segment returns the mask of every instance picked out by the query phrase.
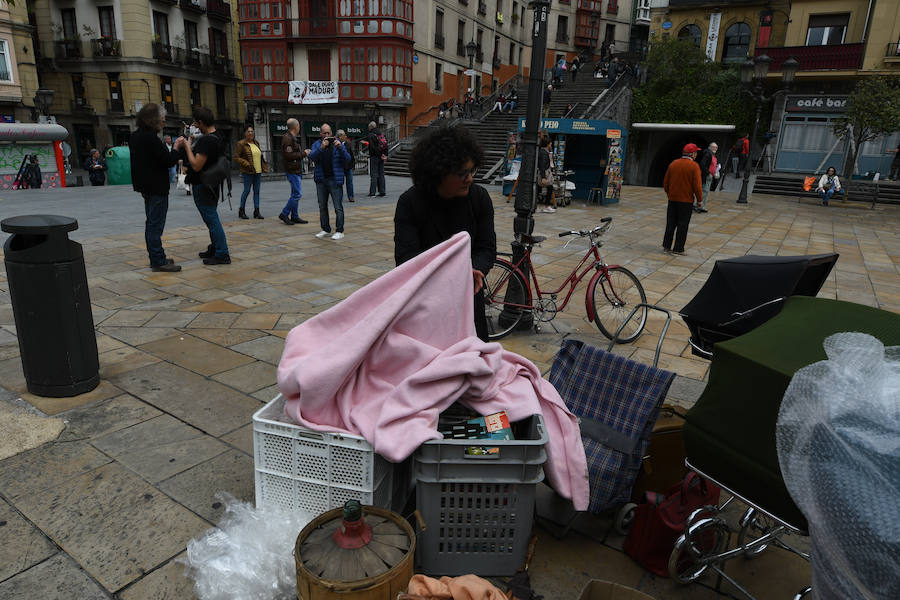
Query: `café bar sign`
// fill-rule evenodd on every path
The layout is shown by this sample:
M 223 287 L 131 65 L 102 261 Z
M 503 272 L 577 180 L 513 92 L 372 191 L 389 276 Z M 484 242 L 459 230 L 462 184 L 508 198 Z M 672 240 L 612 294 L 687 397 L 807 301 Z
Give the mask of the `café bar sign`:
M 848 96 L 844 95 L 816 95 L 814 96 L 787 96 L 785 110 L 788 112 L 811 112 L 834 113 L 844 113 Z

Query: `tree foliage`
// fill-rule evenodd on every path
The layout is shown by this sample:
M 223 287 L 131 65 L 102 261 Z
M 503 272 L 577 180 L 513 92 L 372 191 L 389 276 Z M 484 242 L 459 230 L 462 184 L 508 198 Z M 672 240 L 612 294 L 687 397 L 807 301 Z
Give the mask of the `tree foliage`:
M 689 40 L 663 39 L 654 42 L 649 51 L 645 65 L 648 73 L 647 83 L 635 90 L 633 102 L 632 120 L 638 122 L 699 123 L 735 124 L 738 131 L 750 131 L 754 112 L 753 104 L 741 95 L 740 73 L 737 67 L 726 67 L 708 60 L 703 50 Z
M 848 98 L 843 116 L 831 122 L 835 135 L 840 139 L 853 141 L 842 174 L 849 179 L 853 171 L 860 146 L 866 142 L 891 133 L 900 129 L 900 76 L 876 76 L 859 81 Z

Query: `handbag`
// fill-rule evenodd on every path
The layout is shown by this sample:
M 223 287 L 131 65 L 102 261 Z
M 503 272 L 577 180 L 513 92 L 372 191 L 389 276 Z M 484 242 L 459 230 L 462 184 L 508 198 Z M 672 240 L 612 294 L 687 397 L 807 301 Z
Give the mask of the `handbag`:
M 805 191 L 810 191 L 815 183 L 817 178 L 814 176 L 808 176 L 804 178 L 803 189 Z
M 646 501 L 635 508 L 633 524 L 625 540 L 623 547 L 625 552 L 646 569 L 659 576 L 668 577 L 668 561 L 678 537 L 684 532 L 687 519 L 693 511 L 708 505 L 715 506 L 718 502 L 720 491 L 718 486 L 702 478 L 694 472 L 690 472 L 682 481 L 666 490 L 663 494 L 649 492 L 645 494 Z

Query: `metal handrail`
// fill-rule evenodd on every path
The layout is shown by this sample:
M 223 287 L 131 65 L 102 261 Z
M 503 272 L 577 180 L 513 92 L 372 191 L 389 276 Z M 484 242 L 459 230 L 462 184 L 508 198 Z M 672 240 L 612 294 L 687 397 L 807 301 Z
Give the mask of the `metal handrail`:
M 502 89 L 507 88 L 512 85 L 517 84 L 521 81 L 522 75 L 517 73 L 508 80 L 498 85 L 497 90 L 490 95 L 485 97 L 481 97 L 480 115 L 478 112 L 473 113 L 469 118 L 475 120 L 482 121 L 489 115 L 498 95 Z

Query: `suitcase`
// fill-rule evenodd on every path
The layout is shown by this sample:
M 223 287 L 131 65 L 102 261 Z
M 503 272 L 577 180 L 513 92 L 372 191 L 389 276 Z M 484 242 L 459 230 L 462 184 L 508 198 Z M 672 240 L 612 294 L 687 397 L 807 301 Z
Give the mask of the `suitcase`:
M 644 492 L 663 492 L 684 479 L 688 471 L 685 465 L 685 451 L 682 433 L 686 409 L 665 403 L 660 411 L 652 433 L 647 451 L 642 463 L 642 467 L 633 487 L 631 501 L 637 504 L 643 502 Z

